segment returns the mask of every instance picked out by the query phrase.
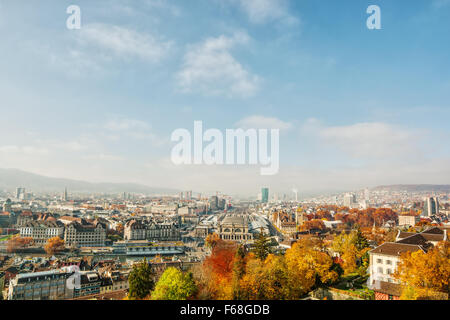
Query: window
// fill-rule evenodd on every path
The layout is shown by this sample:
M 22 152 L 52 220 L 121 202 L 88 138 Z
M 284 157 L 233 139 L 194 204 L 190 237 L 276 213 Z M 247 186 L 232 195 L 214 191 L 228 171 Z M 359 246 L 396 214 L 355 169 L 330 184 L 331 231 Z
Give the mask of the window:
M 392 265 L 392 261 L 390 260 L 386 260 L 386 264 L 388 265 Z
M 382 264 L 382 259 L 377 259 L 377 263 Z
M 391 269 L 387 269 L 387 274 L 389 275 L 393 274 L 392 273 Z
M 383 273 L 383 268 L 379 267 L 378 269 L 378 273 L 384 274 Z

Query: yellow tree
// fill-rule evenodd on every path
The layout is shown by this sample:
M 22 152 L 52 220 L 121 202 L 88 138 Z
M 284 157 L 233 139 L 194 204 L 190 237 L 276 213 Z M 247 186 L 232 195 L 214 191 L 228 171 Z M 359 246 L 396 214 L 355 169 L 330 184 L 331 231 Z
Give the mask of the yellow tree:
M 403 254 L 394 275 L 404 286 L 401 299 L 410 300 L 433 299 L 448 299 L 450 293 L 449 289 L 450 273 L 450 245 L 448 241 L 439 242 L 437 246 L 431 249 L 426 253 L 422 251 L 408 252 Z
M 283 256 L 278 256 L 271 254 L 263 261 L 259 259 L 252 253 L 247 257 L 246 270 L 245 274 L 240 282 L 241 298 L 251 300 L 284 300 L 290 298 L 289 291 L 290 291 L 286 265 L 285 264 Z
M 47 254 L 52 255 L 59 252 L 64 250 L 65 248 L 65 244 L 64 240 L 59 237 L 49 238 L 44 248 Z
M 332 249 L 340 254 L 340 256 L 344 262 L 342 266 L 345 274 L 349 274 L 357 271 L 361 273 L 361 274 L 365 274 L 368 264 L 367 253 L 370 249 L 368 246 L 367 240 L 359 230 L 354 230 L 348 234 L 342 233 L 333 240 Z
M 332 259 L 329 255 L 314 248 L 314 243 L 308 239 L 306 240 L 302 240 L 294 244 L 291 248 L 286 251 L 285 258 L 290 285 L 292 298 L 297 298 L 311 290 L 318 280 L 323 283 L 332 283 L 338 279 L 338 274 L 334 271 L 331 270 L 333 263 Z

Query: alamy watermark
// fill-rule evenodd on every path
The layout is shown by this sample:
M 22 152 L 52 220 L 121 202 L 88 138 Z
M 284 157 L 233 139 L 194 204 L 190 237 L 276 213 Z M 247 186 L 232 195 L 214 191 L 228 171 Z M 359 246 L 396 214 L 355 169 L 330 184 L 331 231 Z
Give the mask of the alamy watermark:
M 381 10 L 379 6 L 375 5 L 371 5 L 366 9 L 367 14 L 370 14 L 366 22 L 367 28 L 370 30 L 375 30 L 373 29 L 380 30 L 381 28 Z
M 81 10 L 79 6 L 75 5 L 71 5 L 67 8 L 66 13 L 70 15 L 67 19 L 66 21 L 66 25 L 67 29 L 71 30 L 78 29 L 76 30 L 81 29 Z
M 66 285 L 67 289 L 72 290 L 81 288 L 81 273 L 79 267 L 75 265 L 71 266 L 65 267 L 62 269 L 64 270 L 68 273 L 71 273 L 71 276 L 68 277 L 66 281 Z
M 66 12 L 69 16 L 66 21 L 66 25 L 67 29 L 72 30 L 76 30 L 81 29 L 81 8 L 77 5 L 71 5 L 67 7 Z M 369 5 L 365 13 L 370 14 L 370 15 L 366 21 L 366 25 L 369 30 L 381 30 L 381 8 L 377 5 Z
M 188 129 L 177 129 L 172 133 L 171 138 L 172 142 L 179 142 L 173 147 L 171 155 L 172 162 L 177 165 L 245 165 L 261 165 L 260 171 L 261 175 L 276 175 L 279 170 L 279 129 L 270 129 L 270 138 L 269 135 L 269 129 L 226 129 L 225 134 L 218 129 L 209 129 L 203 132 L 203 121 L 195 121 L 193 136 Z

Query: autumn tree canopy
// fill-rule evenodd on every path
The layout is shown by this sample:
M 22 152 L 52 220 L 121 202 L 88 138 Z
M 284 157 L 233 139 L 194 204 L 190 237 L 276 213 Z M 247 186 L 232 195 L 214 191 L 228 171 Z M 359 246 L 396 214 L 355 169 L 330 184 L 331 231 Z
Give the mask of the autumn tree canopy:
M 449 289 L 450 273 L 450 244 L 447 240 L 430 249 L 427 253 L 421 251 L 409 252 L 402 254 L 400 262 L 394 275 L 400 282 L 404 284 L 404 287 L 401 299 L 410 300 L 433 299 L 448 299 L 450 293 Z
M 64 240 L 59 237 L 55 237 L 48 239 L 46 244 L 44 247 L 44 249 L 48 255 L 52 255 L 56 253 L 58 253 L 64 250 L 65 248 L 65 244 Z
M 332 249 L 339 254 L 343 262 L 342 268 L 343 268 L 345 274 L 349 274 L 358 271 L 361 275 L 365 275 L 369 263 L 368 259 L 369 259 L 368 255 L 369 247 L 368 241 L 363 234 L 359 228 L 347 234 L 346 233 L 342 233 L 333 240 Z
M 18 249 L 25 248 L 29 246 L 34 244 L 34 239 L 30 237 L 24 237 L 16 236 L 8 240 L 7 247 L 7 252 L 10 253 L 16 252 Z

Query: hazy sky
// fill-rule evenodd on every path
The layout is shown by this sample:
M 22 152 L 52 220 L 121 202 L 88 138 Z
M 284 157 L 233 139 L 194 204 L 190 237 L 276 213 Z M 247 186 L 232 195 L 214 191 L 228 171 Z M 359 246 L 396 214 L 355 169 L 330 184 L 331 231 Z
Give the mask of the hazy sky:
M 131 182 L 205 192 L 220 191 L 228 193 L 256 194 L 262 185 L 270 186 L 271 191 L 286 192 L 295 185 L 301 193 L 325 190 L 343 190 L 385 184 L 416 183 L 450 183 L 450 104 L 450 0 L 373 0 L 369 1 L 301 0 L 124 0 L 74 1 L 52 0 L 28 1 L 0 0 L 0 167 L 20 169 L 50 176 L 80 179 L 96 182 Z M 171 134 L 177 127 L 192 130 L 194 120 L 202 120 L 205 127 L 223 130 L 236 127 L 281 128 L 280 145 L 280 173 L 275 176 L 260 176 L 259 167 L 201 166 L 175 166 L 170 162 Z M 382 30 L 367 30 L 367 7 L 373 3 L 381 7 Z M 72 4 L 81 6 L 81 30 L 68 30 L 66 8 Z

